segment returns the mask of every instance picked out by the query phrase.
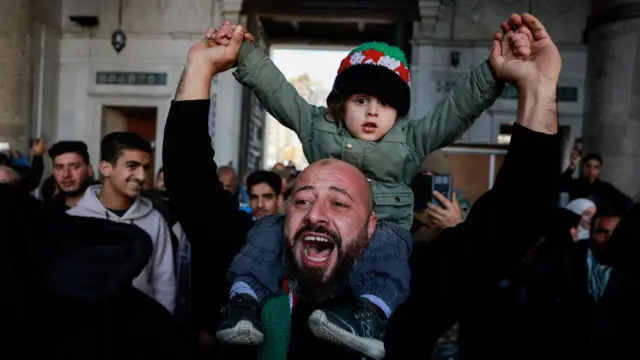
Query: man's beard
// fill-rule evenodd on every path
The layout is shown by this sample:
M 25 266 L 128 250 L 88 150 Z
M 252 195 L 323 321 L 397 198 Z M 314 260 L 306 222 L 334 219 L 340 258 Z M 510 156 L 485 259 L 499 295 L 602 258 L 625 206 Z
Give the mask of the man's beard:
M 295 293 L 302 300 L 314 303 L 319 303 L 331 300 L 343 294 L 348 287 L 352 270 L 368 244 L 368 237 L 367 224 L 365 224 L 358 235 L 344 250 L 342 246 L 343 242 L 339 235 L 323 226 L 306 226 L 295 234 L 293 245 L 287 241 L 285 248 L 285 266 L 286 274 L 295 280 Z M 329 279 L 322 281 L 326 269 L 317 269 L 299 266 L 295 260 L 294 251 L 294 245 L 303 246 L 301 237 L 303 232 L 311 232 L 330 235 L 335 245 L 333 251 L 337 251 L 337 262 Z
M 87 179 L 81 183 L 80 184 L 76 190 L 67 191 L 63 190 L 65 189 L 59 188 L 59 193 L 63 195 L 65 198 L 68 197 L 75 197 L 84 194 L 89 185 L 89 179 Z

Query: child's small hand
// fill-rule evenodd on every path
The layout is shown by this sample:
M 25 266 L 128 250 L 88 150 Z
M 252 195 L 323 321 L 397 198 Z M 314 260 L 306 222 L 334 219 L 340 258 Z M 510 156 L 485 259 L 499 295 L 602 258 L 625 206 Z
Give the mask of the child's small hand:
M 225 45 L 229 42 L 234 31 L 237 25 L 231 23 L 225 20 L 222 23 L 215 35 L 215 42 L 221 45 Z M 243 39 L 249 41 L 253 43 L 255 42 L 255 37 L 246 31 L 243 36 Z

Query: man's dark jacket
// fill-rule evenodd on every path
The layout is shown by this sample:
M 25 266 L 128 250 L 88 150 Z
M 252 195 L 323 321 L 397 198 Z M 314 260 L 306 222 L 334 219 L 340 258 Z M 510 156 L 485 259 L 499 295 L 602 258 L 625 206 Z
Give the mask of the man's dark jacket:
M 6 354 L 17 353 L 23 358 L 111 360 L 120 359 L 183 359 L 191 356 L 187 336 L 182 334 L 171 314 L 153 299 L 134 288 L 132 282 L 148 262 L 152 252 L 152 243 L 145 231 L 134 225 L 117 223 L 101 219 L 73 217 L 52 209 L 21 190 L 0 183 L 0 279 L 3 284 L 3 293 L 0 297 L 0 345 Z

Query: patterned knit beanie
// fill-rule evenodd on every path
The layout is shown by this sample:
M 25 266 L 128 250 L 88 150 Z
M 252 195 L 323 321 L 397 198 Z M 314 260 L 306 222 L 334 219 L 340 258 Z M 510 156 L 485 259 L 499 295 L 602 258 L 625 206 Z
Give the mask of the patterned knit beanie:
M 410 107 L 410 73 L 405 54 L 397 47 L 378 42 L 368 42 L 353 49 L 346 58 L 342 60 L 338 73 L 334 82 L 333 88 L 327 99 L 329 105 L 339 103 L 354 94 L 360 93 L 374 96 L 387 103 L 397 111 L 399 117 L 407 115 Z

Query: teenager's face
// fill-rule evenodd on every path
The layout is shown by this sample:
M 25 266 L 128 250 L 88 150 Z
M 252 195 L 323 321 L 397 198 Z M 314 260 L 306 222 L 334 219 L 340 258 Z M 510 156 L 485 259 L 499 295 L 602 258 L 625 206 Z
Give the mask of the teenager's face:
M 348 98 L 344 105 L 345 116 L 345 125 L 350 134 L 356 138 L 368 141 L 378 141 L 394 126 L 397 116 L 397 111 L 386 103 L 382 102 L 377 97 L 361 94 L 354 94 Z
M 105 161 L 101 161 L 101 172 L 105 179 L 105 184 L 108 184 L 116 192 L 130 198 L 134 198 L 138 196 L 142 190 L 147 176 L 147 171 L 150 165 L 150 154 L 146 152 L 137 150 L 123 150 L 122 155 L 118 159 L 115 165 Z
M 601 167 L 601 166 L 600 162 L 594 159 L 592 159 L 584 163 L 582 170 L 583 174 L 583 175 L 589 182 L 593 182 L 598 179 L 600 173 Z

